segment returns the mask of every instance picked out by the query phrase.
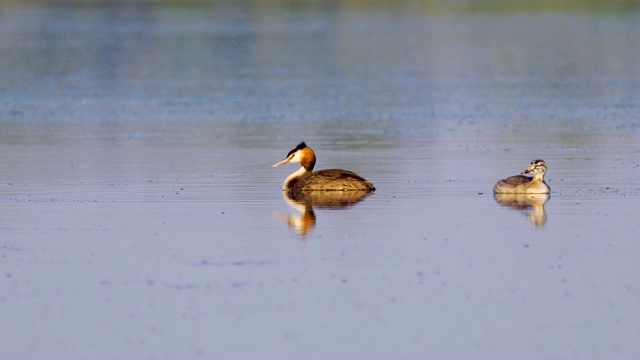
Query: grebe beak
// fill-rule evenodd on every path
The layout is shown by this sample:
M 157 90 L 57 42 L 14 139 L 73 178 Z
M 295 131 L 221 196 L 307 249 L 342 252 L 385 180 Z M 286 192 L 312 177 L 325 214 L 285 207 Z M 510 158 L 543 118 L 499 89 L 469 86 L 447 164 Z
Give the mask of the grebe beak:
M 281 165 L 289 163 L 293 156 L 290 156 L 286 158 L 273 165 L 272 167 L 276 167 Z

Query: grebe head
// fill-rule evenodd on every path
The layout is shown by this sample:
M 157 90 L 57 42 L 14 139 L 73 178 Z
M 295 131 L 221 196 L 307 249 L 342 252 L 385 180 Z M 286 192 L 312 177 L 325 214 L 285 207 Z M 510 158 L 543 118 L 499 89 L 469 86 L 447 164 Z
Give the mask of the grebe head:
M 532 160 L 528 168 L 521 173 L 522 174 L 531 174 L 535 175 L 539 174 L 543 175 L 547 172 L 547 167 L 543 159 L 540 159 L 536 160 Z
M 300 142 L 297 146 L 288 153 L 286 158 L 273 165 L 272 167 L 275 167 L 292 162 L 299 162 L 304 167 L 306 171 L 311 172 L 315 165 L 316 159 L 315 154 L 312 149 L 308 147 L 304 142 Z

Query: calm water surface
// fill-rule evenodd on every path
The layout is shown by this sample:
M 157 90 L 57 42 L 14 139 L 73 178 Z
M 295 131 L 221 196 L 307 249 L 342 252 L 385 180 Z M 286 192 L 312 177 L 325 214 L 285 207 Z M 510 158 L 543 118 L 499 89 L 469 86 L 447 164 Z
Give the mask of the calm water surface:
M 574 359 L 627 359 L 640 357 L 640 220 L 640 41 L 638 12 L 482 12 L 469 14 L 380 8 L 217 6 L 174 7 L 150 3 L 110 6 L 3 6 L 0 13 L 0 165 L 0 317 L 0 357 L 15 359 L 215 358 Z M 346 168 L 371 180 L 379 190 L 354 205 L 340 208 L 302 206 L 283 197 L 280 184 L 298 165 L 270 168 L 302 139 L 318 154 L 317 168 Z M 491 189 L 496 180 L 522 172 L 536 158 L 546 159 L 551 198 L 494 199 Z

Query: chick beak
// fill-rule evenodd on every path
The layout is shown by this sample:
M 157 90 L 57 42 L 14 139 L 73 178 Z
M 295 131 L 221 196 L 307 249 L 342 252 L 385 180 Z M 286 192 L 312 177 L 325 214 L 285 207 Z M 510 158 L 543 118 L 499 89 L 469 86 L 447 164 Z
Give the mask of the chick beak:
M 525 170 L 521 173 L 522 175 L 527 174 L 531 172 L 530 169 L 527 169 Z

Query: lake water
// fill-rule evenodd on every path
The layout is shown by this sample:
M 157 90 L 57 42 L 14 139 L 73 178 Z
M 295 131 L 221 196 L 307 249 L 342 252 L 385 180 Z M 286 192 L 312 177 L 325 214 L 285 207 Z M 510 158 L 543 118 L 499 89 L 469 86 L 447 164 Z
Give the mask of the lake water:
M 640 12 L 630 9 L 440 11 L 429 7 L 369 6 L 339 2 L 281 5 L 148 2 L 5 5 L 0 6 L 0 311 L 0 358 L 29 359 L 629 359 L 640 357 L 640 36 Z M 342 168 L 354 171 L 376 184 L 377 192 L 348 207 L 304 206 L 282 196 L 281 183 L 298 165 L 270 168 L 302 139 L 318 154 L 317 169 Z M 492 186 L 501 178 L 518 174 L 539 157 L 547 162 L 551 198 L 493 199 Z

